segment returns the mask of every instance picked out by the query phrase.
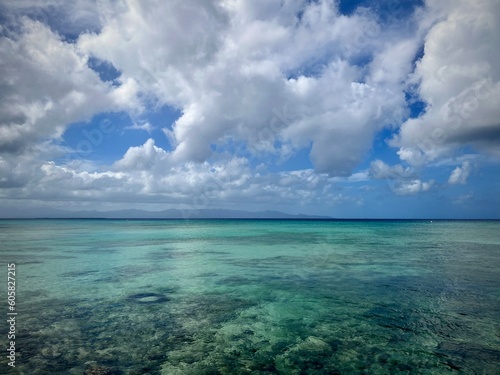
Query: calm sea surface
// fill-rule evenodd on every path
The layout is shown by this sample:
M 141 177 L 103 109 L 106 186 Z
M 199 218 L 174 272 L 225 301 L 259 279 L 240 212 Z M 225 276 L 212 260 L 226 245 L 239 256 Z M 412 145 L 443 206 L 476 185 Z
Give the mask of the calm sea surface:
M 4 352 L 0 359 L 0 374 L 167 374 L 500 374 L 500 221 L 378 221 L 156 220 L 2 220 L 0 226 L 1 304 L 0 344 Z M 8 367 L 7 263 L 16 263 L 16 368 Z

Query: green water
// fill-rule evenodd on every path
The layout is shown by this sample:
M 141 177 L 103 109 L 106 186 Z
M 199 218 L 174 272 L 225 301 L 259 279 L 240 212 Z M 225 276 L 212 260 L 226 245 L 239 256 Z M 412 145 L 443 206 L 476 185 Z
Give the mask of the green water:
M 500 221 L 273 221 L 243 220 L 144 221 L 106 220 L 24 220 L 20 221 L 0 221 L 0 274 L 6 286 L 7 263 L 16 263 L 16 367 L 12 370 L 5 355 L 0 359 L 0 374 L 298 374 L 500 374 Z M 8 348 L 7 322 L 0 325 L 0 346 Z M 0 296 L 5 321 L 7 317 L 7 296 L 5 286 Z

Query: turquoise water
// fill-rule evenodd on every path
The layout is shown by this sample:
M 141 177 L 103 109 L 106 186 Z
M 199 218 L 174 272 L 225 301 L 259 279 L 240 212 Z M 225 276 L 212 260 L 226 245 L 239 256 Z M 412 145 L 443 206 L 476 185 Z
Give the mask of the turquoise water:
M 500 374 L 500 221 L 286 221 L 232 220 L 154 221 L 126 220 L 23 220 L 0 222 L 0 275 L 6 281 L 8 263 L 16 263 L 17 310 L 16 369 L 8 368 L 5 354 L 0 360 L 0 373 L 21 374 L 342 374 Z M 7 322 L 0 326 L 0 345 L 7 349 Z M 3 312 L 7 312 L 6 288 L 2 288 Z

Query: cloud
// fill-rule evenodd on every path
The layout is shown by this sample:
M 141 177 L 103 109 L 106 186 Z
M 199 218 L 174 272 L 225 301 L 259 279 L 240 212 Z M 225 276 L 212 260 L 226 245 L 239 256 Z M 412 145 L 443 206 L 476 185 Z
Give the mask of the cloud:
M 129 204 L 151 204 L 154 209 L 171 207 L 199 209 L 211 207 L 240 208 L 252 210 L 265 209 L 285 209 L 321 205 L 323 210 L 345 204 L 362 205 L 362 199 L 338 187 L 339 181 L 335 181 L 326 174 L 318 174 L 312 169 L 275 172 L 277 173 L 258 172 L 253 169 L 248 159 L 229 155 L 222 159 L 204 163 L 186 162 L 181 164 L 172 163 L 167 152 L 149 139 L 142 145 L 129 149 L 122 159 L 107 168 L 78 161 L 60 165 L 52 161 L 46 162 L 47 155 L 41 155 L 40 159 L 19 160 L 18 168 L 8 171 L 6 165 L 0 157 L 1 186 L 9 189 L 0 189 L 0 199 L 14 201 L 50 202 L 64 209 L 67 201 L 79 204 L 93 209 L 113 206 L 118 207 Z M 352 176 L 354 181 L 364 180 L 365 174 Z M 22 170 L 23 164 L 31 165 L 29 170 Z
M 252 202 L 269 203 L 274 201 L 287 202 L 304 202 L 327 197 L 331 192 L 332 184 L 326 175 L 316 175 L 313 170 L 306 170 L 266 174 L 262 175 L 252 170 L 247 159 L 239 157 L 230 157 L 219 161 L 198 163 L 192 162 L 187 162 L 180 164 L 172 162 L 171 155 L 161 148 L 155 145 L 154 140 L 150 139 L 141 146 L 131 148 L 113 167 L 115 173 L 121 173 L 127 176 L 127 184 L 136 186 L 136 194 L 142 195 L 157 194 L 165 201 L 197 205 L 208 205 L 216 202 L 220 204 L 230 201 L 238 202 L 247 199 Z
M 406 168 L 399 164 L 394 166 L 390 166 L 380 160 L 375 160 L 370 164 L 369 174 L 372 178 L 377 179 L 392 179 L 409 178 L 414 177 L 415 173 L 414 168 L 406 167 Z
M 396 194 L 401 195 L 412 195 L 428 191 L 434 186 L 435 182 L 434 180 L 430 180 L 426 182 L 417 179 L 413 180 L 405 181 L 399 181 L 393 186 L 393 190 Z
M 17 18 L 27 16 L 50 26 L 54 32 L 76 38 L 80 33 L 92 30 L 97 31 L 101 29 L 98 6 L 99 0 L 90 1 L 86 0 L 74 0 L 70 1 L 60 0 L 25 0 L 21 1 L 15 0 L 3 0 L 0 4 L 0 12 L 7 23 L 11 22 L 15 23 Z
M 464 184 L 466 183 L 471 171 L 471 167 L 470 162 L 466 161 L 465 162 L 461 164 L 463 165 L 460 167 L 456 167 L 452 172 L 449 177 L 448 182 L 450 184 Z
M 369 170 L 369 176 L 375 179 L 382 179 L 386 181 L 390 189 L 397 195 L 413 195 L 429 191 L 435 184 L 435 180 L 430 180 L 426 182 L 417 178 L 417 170 L 412 167 L 404 167 L 400 164 L 390 166 L 380 160 L 376 160 L 371 163 Z
M 400 148 L 401 159 L 414 165 L 421 165 L 440 158 L 452 155 L 465 145 L 470 145 L 480 152 L 490 153 L 499 156 L 500 112 L 498 101 L 500 94 L 500 51 L 498 40 L 500 32 L 500 2 L 493 0 L 468 1 L 464 0 L 440 2 L 436 0 L 427 1 L 430 13 L 436 14 L 443 13 L 443 19 L 432 26 L 425 39 L 424 55 L 417 64 L 413 79 L 418 85 L 418 94 L 427 105 L 425 113 L 418 118 L 410 119 L 402 124 L 399 134 L 391 144 Z
M 73 122 L 89 120 L 93 115 L 101 112 L 123 108 L 132 103 L 135 96 L 133 82 L 124 82 L 121 87 L 115 88 L 101 81 L 96 73 L 87 66 L 87 57 L 73 44 L 67 43 L 42 23 L 25 18 L 20 21 L 21 34 L 8 33 L 0 37 L 0 88 L 0 153 L 21 153 L 47 139 L 58 139 Z
M 164 168 L 170 164 L 169 159 L 169 154 L 164 150 L 156 146 L 154 140 L 150 137 L 142 146 L 130 147 L 122 159 L 115 163 L 116 168 L 120 170 L 128 170 L 137 171 L 150 170 L 157 167 Z
M 23 167 L 26 160 L 22 160 L 14 161 L 9 160 L 4 157 L 0 157 L 0 188 L 6 188 L 10 189 L 15 188 L 20 188 L 26 185 L 30 178 L 30 171 Z
M 256 157 L 266 157 L 269 153 L 288 155 L 290 150 L 296 150 L 312 144 L 310 156 L 318 172 L 348 177 L 370 146 L 373 134 L 390 123 L 396 123 L 404 118 L 406 109 L 404 82 L 411 69 L 411 63 L 419 47 L 419 37 L 385 32 L 370 13 L 360 11 L 348 17 L 340 14 L 334 2 L 324 0 L 316 2 L 301 1 L 271 2 L 252 1 L 212 2 L 190 0 L 183 2 L 156 2 L 152 7 L 130 1 L 109 4 L 103 10 L 103 27 L 100 33 L 82 35 L 78 41 L 79 48 L 97 58 L 108 61 L 121 71 L 124 79 L 133 79 L 154 101 L 181 109 L 182 115 L 167 132 L 173 145 L 172 159 L 179 163 L 188 161 L 203 162 L 213 153 L 212 145 L 223 145 L 227 142 L 242 142 Z M 283 121 L 275 115 L 285 108 L 293 108 L 293 116 Z M 134 59 L 129 58 L 129 51 L 134 51 Z
M 145 121 L 144 122 L 138 123 L 134 123 L 133 125 L 125 127 L 126 130 L 141 130 L 145 131 L 150 134 L 155 128 L 154 126 L 149 123 L 151 122 Z

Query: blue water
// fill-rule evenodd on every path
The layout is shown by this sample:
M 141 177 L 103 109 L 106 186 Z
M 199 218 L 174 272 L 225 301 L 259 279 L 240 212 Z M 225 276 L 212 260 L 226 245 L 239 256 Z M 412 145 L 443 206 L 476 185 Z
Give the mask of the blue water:
M 10 368 L 5 355 L 0 360 L 0 374 L 15 374 L 318 374 L 500 374 L 500 221 L 382 221 L 163 220 L 0 220 L 0 273 L 6 281 L 8 263 L 16 263 L 17 355 L 15 369 Z M 8 348 L 7 323 L 0 325 L 0 346 Z M 7 288 L 2 288 L 1 300 L 7 313 Z

